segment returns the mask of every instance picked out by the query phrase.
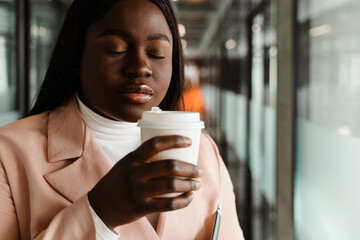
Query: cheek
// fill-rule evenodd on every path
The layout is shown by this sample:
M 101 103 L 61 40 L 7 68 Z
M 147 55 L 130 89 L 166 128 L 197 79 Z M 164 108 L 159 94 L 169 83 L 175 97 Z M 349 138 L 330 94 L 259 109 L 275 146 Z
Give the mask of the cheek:
M 82 84 L 86 83 L 88 85 L 92 85 L 95 87 L 100 86 L 111 85 L 111 82 L 108 81 L 108 79 L 112 79 L 113 72 L 111 70 L 114 63 L 103 57 L 103 55 L 97 50 L 83 55 L 81 63 L 81 67 L 80 72 Z
M 153 77 L 158 80 L 155 82 L 157 83 L 157 87 L 159 92 L 161 92 L 164 97 L 166 93 L 170 84 L 172 76 L 172 62 L 170 61 L 166 63 L 165 63 L 160 66 L 156 72 L 156 76 Z

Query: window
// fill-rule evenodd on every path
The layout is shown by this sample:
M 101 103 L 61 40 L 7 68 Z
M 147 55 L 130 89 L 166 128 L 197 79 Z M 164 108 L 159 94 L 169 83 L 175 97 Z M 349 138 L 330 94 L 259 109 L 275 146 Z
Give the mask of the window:
M 297 36 L 298 41 L 297 50 L 297 62 L 296 66 L 297 74 L 297 133 L 295 187 L 295 229 L 296 239 L 300 240 L 325 239 L 329 240 L 342 239 L 357 239 L 360 235 L 360 230 L 357 217 L 360 213 L 359 203 L 360 197 L 358 189 L 360 162 L 360 66 L 360 27 L 358 23 L 360 19 L 360 2 L 356 0 L 333 0 L 329 1 L 315 0 L 298 0 Z
M 12 0 L 4 2 L 0 2 L 0 127 L 10 122 L 18 119 L 18 109 L 16 103 L 17 92 L 16 59 L 16 27 L 15 0 Z

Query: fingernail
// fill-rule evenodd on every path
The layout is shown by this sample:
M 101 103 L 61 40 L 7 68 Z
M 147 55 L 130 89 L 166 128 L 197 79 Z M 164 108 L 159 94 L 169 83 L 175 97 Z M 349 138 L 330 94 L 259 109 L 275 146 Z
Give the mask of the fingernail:
M 203 170 L 199 168 L 198 169 L 199 176 L 202 176 L 203 172 Z
M 186 145 L 191 145 L 192 143 L 192 142 L 191 138 L 185 137 L 184 136 L 184 141 Z
M 189 197 L 191 201 L 194 197 L 194 193 L 193 192 L 189 192 L 188 195 L 188 199 Z

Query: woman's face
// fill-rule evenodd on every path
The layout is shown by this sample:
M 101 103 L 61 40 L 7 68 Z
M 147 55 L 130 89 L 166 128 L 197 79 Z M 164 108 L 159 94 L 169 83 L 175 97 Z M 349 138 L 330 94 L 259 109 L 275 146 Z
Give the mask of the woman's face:
M 163 13 L 155 4 L 148 0 L 120 0 L 98 21 L 91 25 L 87 30 L 80 68 L 80 77 L 81 85 L 80 96 L 87 106 L 99 114 L 112 119 L 134 122 L 141 118 L 142 112 L 160 104 L 168 89 L 172 74 L 172 58 L 173 40 L 171 32 Z

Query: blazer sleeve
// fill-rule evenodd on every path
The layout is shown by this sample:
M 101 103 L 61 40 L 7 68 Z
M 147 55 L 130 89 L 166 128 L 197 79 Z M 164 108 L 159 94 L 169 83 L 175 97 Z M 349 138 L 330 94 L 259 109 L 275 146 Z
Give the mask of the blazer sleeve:
M 6 173 L 0 160 L 0 239 L 6 239 L 11 240 L 20 239 L 19 230 L 16 212 L 7 178 Z
M 208 136 L 207 136 L 216 154 L 217 161 L 218 161 L 220 180 L 220 197 L 222 213 L 219 236 L 219 240 L 225 240 L 229 239 L 244 240 L 243 232 L 240 227 L 237 215 L 235 196 L 232 182 L 230 176 L 226 167 L 220 155 L 217 147 L 214 141 Z
M 31 236 L 31 239 L 42 240 L 74 239 L 85 240 L 95 240 L 96 233 L 94 221 L 91 214 L 90 205 L 88 201 L 87 195 L 85 195 L 68 207 L 59 212 L 51 221 L 46 229 L 36 236 Z M 11 191 L 5 170 L 0 160 L 0 239 L 13 240 L 21 238 L 16 210 Z M 25 238 L 30 237 L 26 235 L 30 233 L 25 233 Z
M 96 240 L 96 234 L 95 227 L 91 213 L 90 207 L 87 196 L 86 194 L 70 206 L 64 209 L 58 213 L 50 223 L 47 229 L 44 230 L 37 236 L 33 239 L 40 240 L 72 239 L 87 240 Z

